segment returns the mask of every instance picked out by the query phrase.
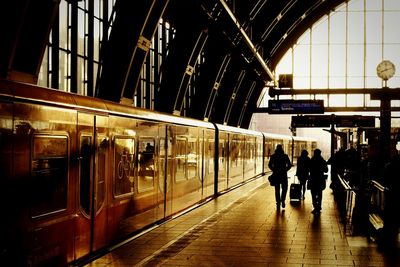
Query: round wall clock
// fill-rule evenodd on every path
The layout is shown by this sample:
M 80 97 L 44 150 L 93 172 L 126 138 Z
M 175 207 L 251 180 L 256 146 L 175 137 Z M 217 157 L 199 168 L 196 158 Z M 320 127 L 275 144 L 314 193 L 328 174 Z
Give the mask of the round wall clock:
M 387 60 L 384 60 L 378 64 L 376 69 L 378 77 L 386 81 L 395 75 L 395 66 L 391 61 Z

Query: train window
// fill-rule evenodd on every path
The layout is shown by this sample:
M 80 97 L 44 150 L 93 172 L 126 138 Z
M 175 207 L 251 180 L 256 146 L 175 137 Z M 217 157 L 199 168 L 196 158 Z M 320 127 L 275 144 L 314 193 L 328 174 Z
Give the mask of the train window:
M 164 184 L 163 186 L 164 179 L 161 179 L 165 177 L 166 157 L 165 152 L 166 154 L 165 147 L 166 143 L 165 138 L 160 138 L 159 143 L 159 176 L 160 178 L 158 179 L 159 183 L 159 188 L 163 193 L 164 191 Z
M 139 138 L 138 146 L 139 148 L 138 154 L 139 158 L 138 163 L 138 191 L 140 192 L 149 191 L 154 189 L 154 178 L 155 166 L 154 162 L 155 142 L 155 138 Z
M 134 137 L 128 136 L 116 136 L 114 140 L 114 194 L 116 197 L 125 195 L 129 195 L 133 194 L 133 190 L 134 186 L 133 182 L 134 180 L 134 164 L 135 141 Z
M 214 171 L 214 157 L 215 145 L 214 140 L 210 138 L 210 139 L 207 140 L 207 151 L 205 156 L 207 164 L 206 167 L 206 174 L 212 174 Z
M 250 138 L 248 139 L 247 139 L 245 144 L 246 146 L 246 150 L 245 148 L 246 154 L 246 159 L 248 164 L 253 164 L 254 162 L 255 154 L 255 150 L 254 143 L 255 145 L 255 140 L 254 138 Z
M 186 159 L 187 173 L 188 179 L 192 179 L 198 177 L 199 155 L 199 145 L 198 138 L 196 137 L 190 137 L 192 138 L 188 138 L 188 153 Z
M 32 218 L 37 218 L 46 215 L 51 214 L 65 210 L 67 208 L 68 186 L 68 137 L 65 135 L 58 135 L 37 134 L 33 135 L 31 153 L 31 174 L 30 209 Z
M 79 193 L 80 199 L 80 205 L 82 210 L 86 215 L 90 215 L 90 192 L 91 170 L 91 165 L 92 143 L 92 136 L 81 136 L 80 143 L 80 195 Z
M 199 169 L 199 142 L 197 136 L 193 137 L 190 134 L 186 136 L 178 136 L 176 139 L 176 159 L 177 163 L 176 174 L 176 181 L 181 181 L 189 179 L 193 179 L 198 177 Z
M 241 150 L 240 146 L 241 146 L 240 140 L 238 140 L 232 139 L 231 143 L 230 144 L 230 153 L 231 163 L 233 167 L 237 167 L 239 163 L 239 159 L 241 158 Z
M 265 157 L 269 158 L 273 153 L 274 149 L 273 147 L 274 145 L 273 140 L 268 138 L 265 143 Z
M 176 181 L 181 181 L 186 180 L 187 175 L 186 172 L 186 167 L 187 143 L 187 138 L 185 137 L 177 137 L 176 140 L 176 159 L 177 163 L 176 172 Z
M 225 171 L 226 169 L 226 165 L 227 163 L 226 158 L 228 154 L 228 140 L 226 135 L 223 136 L 223 138 L 221 134 L 220 136 L 220 142 L 218 147 L 219 151 L 219 161 L 218 165 L 219 171 Z
M 95 189 L 95 212 L 99 211 L 104 203 L 105 199 L 105 181 L 107 162 L 108 162 L 107 157 L 108 145 L 109 143 L 107 137 L 100 135 L 97 138 L 96 161 L 96 166 Z

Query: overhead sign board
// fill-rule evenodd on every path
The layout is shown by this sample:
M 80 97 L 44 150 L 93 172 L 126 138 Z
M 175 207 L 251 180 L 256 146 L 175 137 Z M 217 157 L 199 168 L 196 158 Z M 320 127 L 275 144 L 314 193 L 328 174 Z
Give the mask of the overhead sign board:
M 290 99 L 286 100 L 268 100 L 268 113 L 271 114 L 324 114 L 324 104 L 323 100 L 293 100 Z
M 338 127 L 375 127 L 375 117 L 373 116 L 367 116 L 351 115 L 345 116 L 336 116 L 335 123 Z
M 305 116 L 292 116 L 292 120 L 291 125 L 293 128 L 310 127 L 330 127 L 332 124 L 338 127 L 375 127 L 375 117 L 373 116 L 346 115 L 342 116 L 330 115 L 307 115 Z
M 330 127 L 332 123 L 332 116 L 330 115 L 317 115 L 319 116 L 313 115 L 308 115 L 306 116 L 292 116 L 291 119 L 291 125 L 293 128 L 310 127 Z

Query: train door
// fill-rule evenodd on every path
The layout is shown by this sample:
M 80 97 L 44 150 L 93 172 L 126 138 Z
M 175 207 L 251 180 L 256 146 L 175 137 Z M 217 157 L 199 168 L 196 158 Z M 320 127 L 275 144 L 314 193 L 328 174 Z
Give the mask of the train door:
M 215 171 L 214 167 L 215 149 L 214 132 L 206 129 L 204 132 L 204 136 L 203 140 L 200 144 L 202 145 L 203 157 L 203 170 L 202 168 L 203 173 L 202 178 L 203 176 L 203 191 L 202 200 L 214 194 L 214 177 Z
M 166 205 L 166 198 L 168 190 L 168 187 L 170 184 L 171 173 L 167 170 L 171 163 L 171 141 L 169 137 L 166 132 L 167 132 L 168 126 L 160 126 L 159 131 L 159 137 L 160 135 L 159 144 L 159 155 L 158 159 L 159 163 L 158 164 L 159 168 L 158 183 L 158 202 L 160 214 L 159 213 L 160 219 L 165 218 L 166 214 L 170 214 L 172 212 L 166 210 L 167 206 Z
M 217 187 L 216 191 L 220 192 L 226 189 L 228 185 L 229 169 L 229 134 L 225 132 L 220 131 L 219 133 L 218 140 L 218 181 L 216 181 L 217 185 Z
M 176 156 L 176 131 L 175 126 L 167 125 L 166 128 L 166 138 L 163 145 L 165 149 L 165 155 L 163 155 L 166 160 L 164 163 L 164 181 L 165 179 L 164 186 L 164 215 L 166 218 L 172 215 L 173 211 L 172 211 L 173 189 L 174 191 L 173 183 L 175 182 L 176 178 L 177 161 Z
M 83 113 L 78 113 L 78 127 L 77 131 L 78 145 L 79 172 L 78 195 L 77 219 L 76 224 L 76 234 L 75 253 L 77 259 L 106 245 L 107 241 L 106 228 L 107 230 L 106 197 L 106 181 L 109 143 L 108 140 L 108 118 L 104 116 L 95 115 Z

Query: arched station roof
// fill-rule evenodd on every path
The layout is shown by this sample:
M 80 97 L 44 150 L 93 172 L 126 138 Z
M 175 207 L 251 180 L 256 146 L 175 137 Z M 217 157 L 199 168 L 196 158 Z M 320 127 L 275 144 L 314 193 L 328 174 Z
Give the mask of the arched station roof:
M 248 127 L 253 113 L 257 107 L 257 102 L 264 87 L 274 80 L 272 72 L 279 60 L 287 50 L 310 25 L 346 0 L 291 0 L 281 1 L 261 0 L 231 1 L 219 0 L 134 0 L 116 0 L 114 8 L 115 18 L 109 34 L 103 41 L 100 56 L 102 67 L 96 84 L 96 96 L 117 102 L 133 99 L 139 82 L 141 70 L 149 49 L 149 40 L 151 40 L 160 19 L 166 21 L 175 29 L 173 38 L 169 44 L 168 51 L 161 67 L 160 86 L 155 97 L 155 110 L 183 115 L 244 128 Z M 23 81 L 32 83 L 36 82 L 51 28 L 57 16 L 60 0 L 15 0 L 2 3 L 1 25 L 3 29 L 0 34 L 0 78 Z M 186 104 L 185 113 L 182 114 L 183 104 L 188 97 L 188 87 L 192 73 L 196 72 L 195 86 L 196 90 L 190 94 L 190 105 Z M 195 70 L 196 62 L 201 54 L 203 63 Z M 73 5 L 77 5 L 80 0 L 67 0 Z M 90 5 L 95 0 L 86 0 Z

